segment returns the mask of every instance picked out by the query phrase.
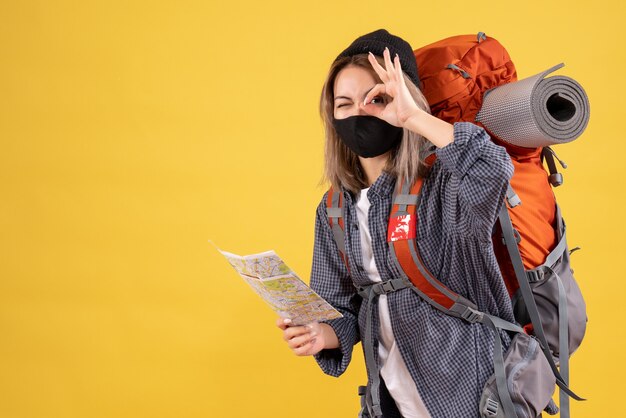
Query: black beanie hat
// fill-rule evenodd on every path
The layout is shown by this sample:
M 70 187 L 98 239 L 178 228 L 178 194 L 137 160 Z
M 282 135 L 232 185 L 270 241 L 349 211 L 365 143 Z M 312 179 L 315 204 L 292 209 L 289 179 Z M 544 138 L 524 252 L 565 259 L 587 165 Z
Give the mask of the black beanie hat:
M 405 72 L 419 89 L 419 79 L 417 65 L 413 50 L 409 43 L 399 37 L 393 35 L 384 29 L 380 29 L 364 35 L 355 40 L 341 53 L 337 57 L 335 61 L 343 57 L 353 56 L 359 54 L 371 52 L 375 55 L 382 57 L 385 47 L 388 47 L 392 61 L 397 52 L 403 72 Z

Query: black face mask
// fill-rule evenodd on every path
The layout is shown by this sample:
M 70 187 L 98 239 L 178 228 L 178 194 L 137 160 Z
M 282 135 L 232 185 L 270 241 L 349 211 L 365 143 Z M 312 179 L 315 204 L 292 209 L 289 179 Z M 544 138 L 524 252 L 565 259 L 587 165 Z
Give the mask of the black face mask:
M 377 117 L 356 115 L 348 117 L 344 119 L 337 119 L 333 118 L 333 125 L 343 142 L 354 152 L 361 157 L 370 158 L 384 154 L 391 149 L 401 140 L 403 133 L 403 129 L 392 125 Z

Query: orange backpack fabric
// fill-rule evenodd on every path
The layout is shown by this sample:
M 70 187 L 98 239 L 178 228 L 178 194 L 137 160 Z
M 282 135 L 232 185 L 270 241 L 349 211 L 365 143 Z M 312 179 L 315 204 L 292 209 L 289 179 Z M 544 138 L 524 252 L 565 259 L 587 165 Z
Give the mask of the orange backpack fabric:
M 510 155 L 515 171 L 510 183 L 522 202 L 519 206 L 509 212 L 513 225 L 522 238 L 519 247 L 524 265 L 527 269 L 531 269 L 543 263 L 546 257 L 556 244 L 556 208 L 555 197 L 548 181 L 548 177 L 541 160 L 541 148 L 529 149 L 514 146 L 499 141 L 496 137 L 495 142 L 505 147 Z
M 517 80 L 516 69 L 507 52 L 497 40 L 487 37 L 482 32 L 477 35 L 462 35 L 450 37 L 425 46 L 414 51 L 420 75 L 421 89 L 429 103 L 432 114 L 451 123 L 461 121 L 473 122 L 482 104 L 483 94 L 488 90 L 503 84 Z
M 481 32 L 477 35 L 463 35 L 450 37 L 425 46 L 414 51 L 420 74 L 421 89 L 429 104 L 433 115 L 450 123 L 465 121 L 476 123 L 475 118 L 482 105 L 483 96 L 488 90 L 510 82 L 517 81 L 516 69 L 508 53 L 498 41 Z M 523 203 L 509 212 L 513 226 L 522 237 L 519 246 L 524 265 L 528 270 L 541 265 L 556 243 L 555 221 L 556 217 L 556 203 L 541 157 L 542 148 L 523 148 L 508 144 L 489 132 L 494 142 L 505 147 L 511 157 L 515 170 L 510 184 Z M 501 234 L 497 233 L 494 238 L 494 248 L 504 278 L 511 296 L 517 290 L 518 284 L 505 245 L 500 241 Z

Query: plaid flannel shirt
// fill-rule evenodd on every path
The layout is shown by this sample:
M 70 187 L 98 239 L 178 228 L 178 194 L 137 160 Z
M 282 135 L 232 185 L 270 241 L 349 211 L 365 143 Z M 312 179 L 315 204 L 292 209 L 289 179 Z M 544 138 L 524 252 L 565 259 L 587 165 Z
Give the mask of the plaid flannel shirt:
M 427 269 L 452 290 L 474 302 L 480 310 L 513 322 L 512 306 L 494 254 L 491 241 L 492 229 L 505 195 L 507 184 L 513 172 L 513 166 L 504 148 L 493 144 L 484 129 L 470 123 L 454 123 L 454 142 L 436 151 L 437 159 L 424 183 L 418 213 L 417 245 Z M 387 295 L 393 331 L 403 359 L 432 418 L 479 417 L 479 401 L 485 382 L 493 373 L 493 332 L 482 324 L 471 324 L 438 311 L 408 288 Z M 324 372 L 335 377 L 341 375 L 349 365 L 353 348 L 365 328 L 365 309 L 361 310 L 361 299 L 354 287 L 371 283 L 362 265 L 361 245 L 354 197 L 344 190 L 345 244 L 351 275 L 343 263 L 333 238 L 326 212 L 326 193 L 317 209 L 311 287 L 340 311 L 345 317 L 327 322 L 335 329 L 341 348 L 323 350 L 314 357 Z M 375 261 L 383 281 L 401 276 L 390 256 L 386 239 L 388 218 L 396 179 L 384 171 L 371 187 L 367 195 L 370 201 L 369 224 Z M 376 304 L 373 308 L 375 354 L 379 328 L 378 309 Z M 506 349 L 509 342 L 508 336 L 503 335 Z

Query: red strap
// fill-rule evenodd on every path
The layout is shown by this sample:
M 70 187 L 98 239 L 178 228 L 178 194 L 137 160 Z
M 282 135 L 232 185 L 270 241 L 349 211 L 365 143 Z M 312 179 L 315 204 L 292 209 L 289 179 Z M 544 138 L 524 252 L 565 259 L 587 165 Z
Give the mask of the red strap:
M 427 270 L 417 249 L 416 243 L 418 219 L 417 214 L 417 205 L 413 204 L 406 205 L 406 209 L 404 213 L 396 215 L 400 209 L 400 205 L 393 203 L 388 226 L 388 241 L 402 270 L 417 289 L 431 301 L 446 309 L 450 309 L 458 300 L 460 296 L 450 290 Z M 420 177 L 410 189 L 410 195 L 419 195 L 424 180 Z M 332 200 L 334 192 L 332 186 L 328 192 L 326 204 L 327 208 L 333 208 Z M 350 271 L 346 254 L 340 251 L 342 259 Z M 342 231 L 345 231 L 343 218 L 339 218 L 338 224 Z M 339 208 L 343 208 L 343 196 L 340 192 L 338 204 Z M 402 188 L 402 182 L 398 181 L 396 196 Z M 329 218 L 331 230 L 333 226 L 333 219 Z M 432 164 L 433 158 L 426 161 Z M 440 289 L 444 289 L 447 294 L 443 293 Z
M 332 186 L 331 186 L 328 192 L 327 196 L 326 207 L 331 208 L 333 207 L 332 200 L 334 194 L 334 190 Z M 346 254 L 339 249 L 341 248 L 337 242 L 338 249 L 341 257 L 348 270 L 348 273 L 350 273 L 350 268 Z M 345 233 L 344 220 L 342 216 L 338 222 L 339 228 L 340 226 L 341 231 Z M 343 208 L 343 194 L 339 192 L 339 197 L 338 208 L 341 209 Z M 329 221 L 332 231 L 333 225 L 333 219 L 329 217 Z
M 413 285 L 414 285 L 424 294 L 438 304 L 447 309 L 450 309 L 455 302 L 447 296 L 442 293 L 436 288 L 424 277 L 414 261 L 409 246 L 410 240 L 400 240 L 393 243 L 397 259 L 401 267 Z
M 420 292 L 445 309 L 450 309 L 460 296 L 450 290 L 427 270 L 418 251 L 416 243 L 418 219 L 417 214 L 417 205 L 413 204 L 406 205 L 406 211 L 396 216 L 400 209 L 400 205 L 393 203 L 388 228 L 388 241 L 393 250 L 401 268 L 409 279 L 417 288 Z M 410 190 L 410 195 L 419 195 L 424 180 L 419 178 Z M 401 180 L 396 189 L 396 195 L 401 194 L 402 186 Z M 440 289 L 444 289 L 449 295 L 444 294 Z
M 334 192 L 334 190 L 332 186 L 331 186 L 328 192 L 327 197 L 327 202 L 326 207 L 331 209 L 332 205 L 332 199 Z M 339 192 L 339 204 L 338 206 L 341 210 L 343 207 L 343 194 Z M 343 217 L 339 218 L 339 222 L 338 222 L 341 229 L 345 231 Z M 333 222 L 331 218 L 329 218 L 329 221 L 332 229 L 333 223 Z

